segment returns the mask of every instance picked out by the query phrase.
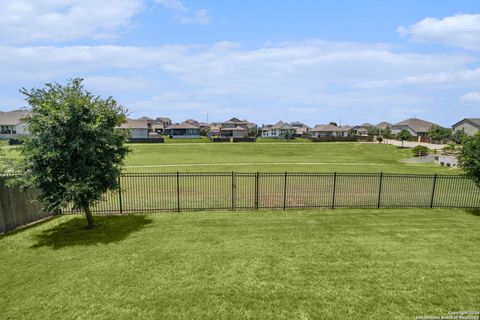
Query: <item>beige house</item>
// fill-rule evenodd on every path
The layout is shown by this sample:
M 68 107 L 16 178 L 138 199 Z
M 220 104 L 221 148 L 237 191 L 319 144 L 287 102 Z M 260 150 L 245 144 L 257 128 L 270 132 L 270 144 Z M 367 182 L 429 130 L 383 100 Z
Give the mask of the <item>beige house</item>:
M 23 118 L 30 116 L 30 112 L 21 109 L 7 112 L 0 111 L 0 139 L 12 139 L 20 137 L 20 136 L 28 134 L 27 125 Z
M 452 126 L 452 128 L 454 132 L 458 131 L 462 131 L 466 134 L 470 136 L 480 132 L 480 118 L 466 118 L 456 123 Z
M 242 127 L 235 127 L 233 128 L 221 128 L 220 131 L 220 136 L 223 137 L 243 138 L 248 136 L 248 130 Z
M 347 126 L 337 126 L 329 124 L 327 125 L 316 125 L 315 128 L 311 129 L 310 131 L 310 135 L 312 138 L 329 137 L 348 137 L 352 128 L 353 127 Z
M 271 138 L 284 139 L 288 137 L 292 137 L 295 135 L 296 129 L 292 126 L 287 123 L 282 122 L 284 121 L 280 121 L 273 125 L 268 125 L 263 127 L 262 130 L 262 137 L 265 138 Z
M 403 130 L 408 131 L 414 137 L 418 137 L 418 141 L 426 140 L 423 138 L 426 138 L 429 130 L 437 124 L 431 122 L 416 118 L 411 118 L 392 125 L 391 130 L 392 134 L 397 134 Z
M 174 139 L 191 138 L 200 138 L 200 127 L 191 123 L 186 121 L 184 123 L 172 125 L 165 128 L 165 133 Z
M 120 128 L 122 129 L 129 130 L 129 138 L 136 139 L 148 139 L 149 137 L 149 125 L 148 120 L 139 120 L 127 119 L 127 122 L 121 125 Z

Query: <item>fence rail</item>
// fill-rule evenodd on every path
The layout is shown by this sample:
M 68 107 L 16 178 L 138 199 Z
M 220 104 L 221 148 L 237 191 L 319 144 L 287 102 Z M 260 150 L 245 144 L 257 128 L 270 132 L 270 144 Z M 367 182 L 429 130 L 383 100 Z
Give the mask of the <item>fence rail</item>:
M 238 209 L 251 210 L 265 209 L 324 208 L 455 208 L 480 209 L 480 190 L 471 179 L 462 175 L 425 175 L 376 173 L 247 173 L 221 172 L 223 173 L 160 173 L 142 174 L 134 173 L 124 174 L 119 178 L 120 190 L 108 192 L 100 202 L 93 207 L 92 211 L 99 214 L 145 212 L 208 210 L 234 210 Z M 63 213 L 76 213 L 70 208 L 64 208 Z

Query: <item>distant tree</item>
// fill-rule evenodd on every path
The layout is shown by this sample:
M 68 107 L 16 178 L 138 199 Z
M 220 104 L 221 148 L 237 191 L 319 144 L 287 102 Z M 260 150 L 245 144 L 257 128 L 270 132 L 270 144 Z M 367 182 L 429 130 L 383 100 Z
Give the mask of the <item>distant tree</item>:
M 84 210 L 89 229 L 95 226 L 90 208 L 94 203 L 100 200 L 103 193 L 118 187 L 118 179 L 128 149 L 125 145 L 127 134 L 124 130 L 116 128 L 126 121 L 125 109 L 112 98 L 103 99 L 85 90 L 82 84 L 82 79 L 74 79 L 65 86 L 55 83 L 46 85 L 42 89 L 21 90 L 31 108 L 31 115 L 27 120 L 30 135 L 26 138 L 22 149 L 23 157 L 22 165 L 29 183 L 40 190 L 40 197 L 46 209 L 54 212 L 66 205 L 72 204 L 74 208 Z
M 462 144 L 463 139 L 468 136 L 466 134 L 464 131 L 465 130 L 457 130 L 453 132 L 452 137 L 452 141 L 458 144 Z
M 420 145 L 418 145 L 411 149 L 414 156 L 418 157 L 427 155 L 429 152 L 429 151 L 428 147 Z
M 427 134 L 428 137 L 433 141 L 443 141 L 450 138 L 452 134 L 451 129 L 440 127 L 442 126 L 435 125 L 430 128 L 430 129 Z
M 456 144 L 453 142 L 448 143 L 446 146 L 444 146 L 442 150 L 446 153 L 448 154 L 449 153 L 455 153 L 457 149 Z
M 480 187 L 480 133 L 478 133 L 471 137 L 465 137 L 462 144 L 461 150 L 459 156 L 459 161 L 460 165 L 469 177 L 470 177 L 474 180 L 478 187 Z
M 380 134 L 383 138 L 388 139 L 392 139 L 393 136 L 390 128 L 388 126 L 387 128 L 381 129 Z
M 329 124 L 334 126 L 338 126 L 336 122 L 329 122 Z
M 409 131 L 405 130 L 401 130 L 396 136 L 396 138 L 402 142 L 402 149 L 404 146 L 404 141 L 406 140 L 410 140 L 412 137 L 411 133 Z
M 200 131 L 200 135 L 203 136 L 207 136 L 210 131 L 209 129 L 205 128 L 201 128 Z
M 378 135 L 376 139 L 378 143 L 382 143 L 383 139 L 382 136 Z
M 372 127 L 368 128 L 368 135 L 373 136 L 379 136 L 380 134 L 380 129 L 376 127 Z
M 248 136 L 251 137 L 256 137 L 258 132 L 258 131 L 257 127 L 249 127 L 248 130 Z

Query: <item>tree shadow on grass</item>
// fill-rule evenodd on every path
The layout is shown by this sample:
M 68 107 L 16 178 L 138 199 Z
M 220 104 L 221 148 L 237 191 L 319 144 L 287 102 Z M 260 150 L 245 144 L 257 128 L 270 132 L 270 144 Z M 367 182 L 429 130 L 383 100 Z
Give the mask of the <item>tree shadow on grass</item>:
M 480 217 L 480 209 L 471 209 L 467 210 L 468 213 L 472 215 Z
M 124 240 L 131 234 L 140 230 L 152 223 L 152 219 L 146 216 L 140 215 L 128 215 L 124 216 L 95 216 L 96 227 L 92 229 L 86 228 L 86 221 L 83 216 L 74 218 L 48 229 L 43 231 L 36 236 L 37 243 L 32 246 L 32 248 L 49 247 L 56 249 L 60 249 L 65 247 L 80 246 L 87 246 L 101 244 L 108 244 Z

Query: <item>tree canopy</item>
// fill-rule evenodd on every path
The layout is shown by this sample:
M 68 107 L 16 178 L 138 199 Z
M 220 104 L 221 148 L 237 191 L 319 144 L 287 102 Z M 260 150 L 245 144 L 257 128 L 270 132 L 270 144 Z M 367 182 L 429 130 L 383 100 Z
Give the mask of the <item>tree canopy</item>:
M 47 210 L 55 211 L 64 206 L 70 205 L 85 212 L 89 228 L 94 226 L 90 208 L 95 202 L 100 200 L 103 193 L 118 187 L 118 179 L 128 149 L 125 145 L 128 133 L 117 128 L 126 121 L 125 109 L 112 98 L 103 99 L 85 90 L 81 79 L 74 79 L 64 86 L 56 83 L 50 83 L 39 89 L 21 90 L 30 106 L 31 115 L 27 120 L 29 135 L 26 139 L 22 149 L 23 157 L 22 165 L 30 184 L 40 189 L 40 197 Z
M 477 134 L 471 137 L 465 137 L 463 141 L 461 150 L 459 156 L 459 161 L 461 166 L 466 173 L 468 175 L 474 180 L 476 184 L 480 187 L 480 133 Z
M 429 138 L 435 141 L 441 141 L 447 139 L 449 139 L 452 135 L 452 133 L 451 129 L 445 128 L 442 127 L 437 125 L 433 125 L 430 129 L 427 134 Z

